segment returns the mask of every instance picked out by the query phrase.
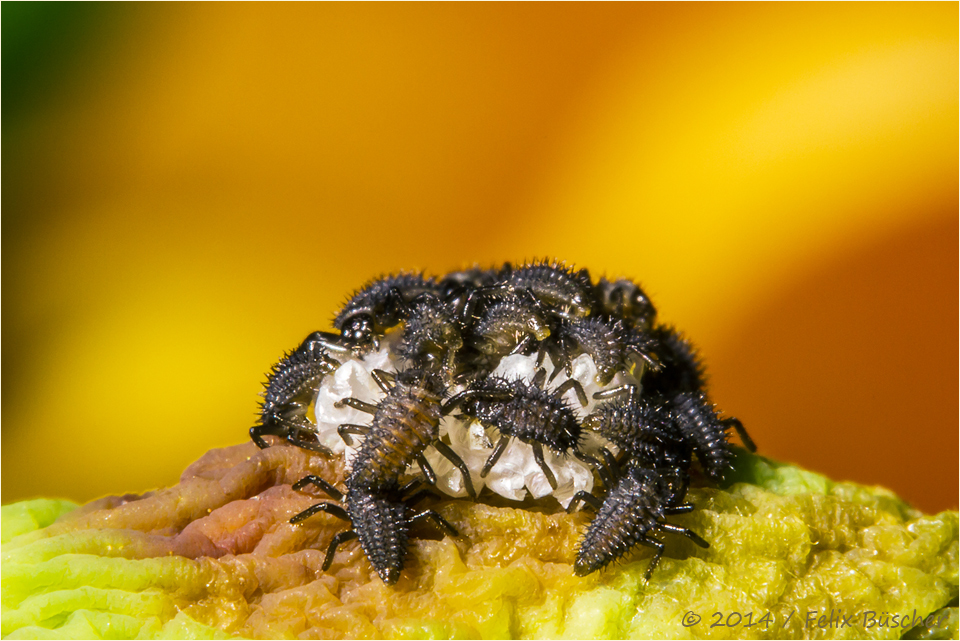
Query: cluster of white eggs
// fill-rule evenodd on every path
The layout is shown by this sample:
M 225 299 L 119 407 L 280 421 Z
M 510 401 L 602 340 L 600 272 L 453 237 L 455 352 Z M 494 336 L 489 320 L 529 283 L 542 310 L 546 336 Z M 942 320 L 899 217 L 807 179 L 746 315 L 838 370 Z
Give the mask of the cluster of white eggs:
M 496 428 L 483 426 L 476 420 L 460 418 L 456 411 L 443 417 L 439 427 L 440 436 L 464 461 L 471 473 L 473 485 L 478 494 L 484 487 L 508 499 L 522 502 L 528 493 L 535 499 L 553 495 L 565 508 L 578 491 L 592 491 L 594 480 L 593 469 L 572 455 L 559 455 L 544 447 L 545 461 L 555 474 L 558 486 L 554 491 L 535 459 L 530 445 L 514 438 L 484 479 L 479 475 L 500 436 Z M 348 467 L 363 437 L 355 437 L 352 446 L 347 445 L 337 431 L 341 424 L 365 425 L 370 423 L 372 416 L 349 406 L 337 406 L 338 401 L 351 397 L 376 405 L 385 395 L 371 375 L 374 370 L 395 372 L 404 365 L 394 356 L 395 334 L 386 337 L 378 351 L 344 361 L 334 372 L 324 377 L 314 404 L 316 426 L 319 442 L 336 454 L 344 453 Z M 564 399 L 580 421 L 592 412 L 598 402 L 592 397 L 595 392 L 637 382 L 634 377 L 621 372 L 606 386 L 600 387 L 595 380 L 596 368 L 590 355 L 582 354 L 572 360 L 569 378 L 563 369 L 545 388 L 554 389 L 572 377 L 582 385 L 588 400 L 588 406 L 581 406 L 573 389 L 566 391 Z M 452 497 L 465 497 L 467 493 L 461 474 L 447 459 L 430 446 L 424 454 L 437 476 L 437 489 Z M 536 355 L 526 356 L 517 354 L 503 357 L 492 374 L 511 380 L 520 379 L 532 383 L 538 369 Z M 585 429 L 580 445 L 581 452 L 593 456 L 603 445 L 616 454 L 616 447 Z M 541 365 L 549 373 L 553 371 L 553 364 L 547 355 Z M 447 393 L 452 396 L 466 388 L 453 386 Z M 418 466 L 414 463 L 409 470 L 409 474 L 420 474 Z

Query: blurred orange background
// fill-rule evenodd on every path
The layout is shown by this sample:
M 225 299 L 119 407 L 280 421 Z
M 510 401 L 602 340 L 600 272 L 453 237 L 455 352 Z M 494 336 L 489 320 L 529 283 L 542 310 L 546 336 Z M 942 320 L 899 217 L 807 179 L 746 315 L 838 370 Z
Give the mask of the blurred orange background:
M 744 421 L 763 453 L 842 479 L 887 486 L 927 512 L 958 507 L 958 441 L 958 7 L 957 3 L 861 4 L 3 4 L 3 359 L 2 502 L 58 495 L 80 500 L 174 484 L 183 468 L 211 448 L 243 442 L 254 419 L 264 371 L 312 330 L 326 328 L 345 295 L 375 274 L 414 267 L 436 272 L 550 254 L 590 268 L 594 276 L 633 276 L 651 293 L 663 320 L 677 325 L 702 348 L 715 402 Z

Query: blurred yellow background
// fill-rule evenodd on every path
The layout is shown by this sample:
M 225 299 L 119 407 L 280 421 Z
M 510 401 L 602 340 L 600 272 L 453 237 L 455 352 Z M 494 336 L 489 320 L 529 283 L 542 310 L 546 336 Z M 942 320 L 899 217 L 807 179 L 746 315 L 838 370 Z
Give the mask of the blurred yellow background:
M 886 485 L 928 512 L 957 506 L 958 450 L 958 4 L 188 4 L 76 5 L 3 3 L 3 361 L 2 502 L 42 495 L 84 499 L 175 484 L 181 470 L 208 449 L 243 442 L 254 419 L 264 371 L 312 330 L 325 329 L 346 294 L 377 273 L 416 267 L 436 272 L 550 254 L 590 268 L 594 276 L 633 276 L 651 293 L 663 320 L 677 325 L 702 348 L 715 402 L 745 423 L 764 454 L 845 479 Z

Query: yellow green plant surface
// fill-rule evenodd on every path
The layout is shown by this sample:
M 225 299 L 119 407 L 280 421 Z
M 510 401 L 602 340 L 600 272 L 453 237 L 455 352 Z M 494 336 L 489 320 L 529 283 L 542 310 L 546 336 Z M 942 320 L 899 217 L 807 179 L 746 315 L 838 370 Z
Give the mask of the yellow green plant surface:
M 444 537 L 429 527 L 415 529 L 405 570 L 396 586 L 384 586 L 354 541 L 341 546 L 328 572 L 320 570 L 329 540 L 348 525 L 323 513 L 297 527 L 288 518 L 326 496 L 293 491 L 289 485 L 310 472 L 341 484 L 343 463 L 287 446 L 259 450 L 249 444 L 209 452 L 186 471 L 177 486 L 141 496 L 110 497 L 79 508 L 68 501 L 36 500 L 2 507 L 2 634 L 4 638 L 697 638 L 957 638 L 958 517 L 955 511 L 923 516 L 887 490 L 831 481 L 822 476 L 739 451 L 735 471 L 721 488 L 696 482 L 687 495 L 697 510 L 669 519 L 702 535 L 711 545 L 703 550 L 684 538 L 664 533 L 668 551 L 648 582 L 643 579 L 652 551 L 641 547 L 614 566 L 580 579 L 571 571 L 578 544 L 593 513 L 566 514 L 557 504 L 444 500 L 433 506 L 460 531 L 460 537 Z

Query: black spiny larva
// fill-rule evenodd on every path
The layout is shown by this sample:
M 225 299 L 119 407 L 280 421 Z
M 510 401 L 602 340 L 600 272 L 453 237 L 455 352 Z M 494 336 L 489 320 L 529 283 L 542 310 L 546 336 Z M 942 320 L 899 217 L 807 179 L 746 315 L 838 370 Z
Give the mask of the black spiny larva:
M 584 269 L 575 272 L 560 262 L 545 259 L 515 267 L 508 263 L 502 268 L 498 281 L 500 285 L 515 288 L 528 289 L 555 313 L 565 317 L 581 317 L 589 314 L 594 304 L 593 287 L 588 270 Z
M 720 419 L 715 408 L 702 393 L 684 393 L 676 395 L 673 400 L 672 413 L 681 438 L 691 446 L 705 472 L 714 479 L 721 480 L 731 465 L 733 456 L 727 441 L 727 431 L 732 425 L 750 450 L 756 448 L 737 418 Z
M 643 330 L 649 329 L 653 326 L 656 316 L 656 310 L 649 298 L 639 285 L 628 279 L 620 279 L 612 282 L 602 277 L 594 288 L 596 301 L 596 307 L 594 313 L 600 315 L 611 315 L 622 319 L 633 327 Z
M 426 278 L 421 272 L 402 272 L 395 275 L 390 275 L 370 281 L 348 299 L 333 321 L 334 327 L 341 332 L 339 336 L 326 333 L 322 334 L 329 341 L 328 348 L 333 349 L 363 351 L 379 345 L 379 338 L 384 332 L 400 323 L 407 305 L 417 296 L 426 292 L 437 292 L 437 284 L 434 278 Z
M 370 493 L 358 488 L 350 489 L 344 494 L 319 477 L 310 475 L 293 484 L 293 490 L 300 490 L 310 483 L 318 487 L 343 505 L 328 502 L 315 504 L 290 519 L 291 524 L 299 524 L 315 514 L 324 512 L 351 522 L 352 528 L 334 536 L 327 550 L 322 567 L 323 572 L 329 570 L 337 548 L 344 542 L 357 538 L 372 566 L 386 585 L 394 585 L 402 572 L 408 549 L 407 542 L 411 525 L 429 518 L 453 536 L 458 536 L 457 530 L 438 513 L 429 509 L 410 515 L 411 507 L 428 492 L 423 490 L 407 495 L 422 482 L 418 479 L 404 486 L 383 488 L 378 493 Z
M 464 306 L 464 317 L 469 318 L 478 300 L 491 297 L 503 296 L 510 292 L 529 292 L 544 308 L 551 315 L 568 318 L 588 316 L 595 305 L 594 293 L 588 270 L 584 269 L 574 272 L 563 264 L 555 261 L 543 260 L 525 264 L 518 267 L 506 262 L 498 273 L 494 284 L 474 289 L 466 298 Z
M 573 571 L 579 576 L 585 576 L 624 556 L 638 544 L 653 547 L 656 551 L 645 573 L 648 580 L 665 550 L 663 542 L 651 535 L 658 531 L 682 534 L 701 547 L 710 547 L 705 540 L 689 529 L 668 523 L 663 520 L 665 516 L 693 511 L 693 504 L 680 504 L 686 492 L 686 478 L 672 470 L 655 470 L 636 465 L 630 465 L 602 502 L 586 492 L 577 493 L 567 510 L 573 511 L 580 502 L 587 502 L 597 510 L 597 515 L 590 524 L 579 548 Z
M 562 397 L 568 389 L 574 389 L 583 406 L 587 404 L 587 398 L 581 384 L 572 378 L 553 390 L 542 389 L 547 373 L 540 369 L 531 385 L 522 379 L 509 380 L 495 376 L 488 376 L 469 389 L 454 396 L 443 407 L 444 414 L 460 406 L 462 415 L 479 421 L 483 425 L 497 428 L 501 435 L 479 476 L 485 477 L 506 448 L 511 436 L 531 445 L 536 460 L 554 491 L 558 487 L 555 475 L 545 462 L 542 446 L 546 446 L 559 454 L 579 453 L 579 443 L 582 433 L 581 427 L 573 411 Z
M 376 492 L 396 487 L 410 465 L 417 462 L 428 483 L 436 485 L 436 475 L 423 454 L 427 447 L 432 446 L 461 472 L 464 484 L 471 497 L 476 497 L 467 466 L 459 456 L 439 438 L 440 402 L 445 390 L 438 375 L 422 370 L 410 369 L 394 374 L 374 369 L 374 379 L 386 394 L 378 404 L 374 405 L 355 398 L 345 398 L 338 402 L 337 406 L 347 406 L 372 414 L 373 419 L 370 425 L 343 424 L 337 430 L 349 445 L 354 434 L 366 437 L 351 462 L 351 470 L 344 482 L 349 490 L 361 489 L 368 492 Z
M 647 373 L 643 378 L 643 393 L 649 397 L 661 396 L 668 401 L 678 436 L 692 447 L 707 474 L 716 479 L 722 478 L 732 459 L 726 433 L 729 426 L 735 428 L 744 444 L 752 452 L 757 448 L 739 420 L 735 418 L 720 419 L 715 408 L 709 401 L 704 391 L 705 383 L 703 368 L 694 347 L 673 328 L 660 325 L 650 333 L 656 343 L 654 348 L 660 365 L 659 369 Z
M 404 312 L 404 327 L 400 341 L 396 348 L 397 355 L 405 359 L 414 366 L 423 368 L 442 375 L 445 379 L 449 379 L 456 373 L 454 360 L 463 344 L 461 328 L 448 306 L 439 298 L 431 293 L 424 293 L 414 299 Z
M 474 268 L 449 273 L 438 282 L 438 295 L 448 306 L 455 317 L 462 318 L 467 300 L 475 290 L 485 287 L 490 287 L 496 282 L 497 274 L 495 270 L 472 267 Z
M 544 349 L 551 357 L 556 367 L 551 379 L 565 367 L 568 376 L 572 375 L 571 364 L 573 358 L 578 352 L 588 354 L 596 366 L 596 382 L 602 386 L 608 385 L 619 371 L 634 372 L 638 363 L 655 367 L 658 365 L 650 353 L 654 342 L 645 338 L 644 334 L 625 325 L 622 320 L 603 316 L 586 318 L 562 319 Z
M 471 343 L 481 352 L 489 357 L 499 358 L 504 355 L 523 352 L 534 341 L 541 341 L 550 336 L 550 327 L 538 302 L 529 291 L 515 292 L 508 290 L 486 300 L 479 317 L 470 327 Z
M 308 410 L 319 388 L 324 376 L 334 371 L 341 364 L 328 355 L 317 332 L 307 337 L 296 350 L 288 353 L 277 363 L 273 365 L 264 389 L 259 422 L 249 430 L 251 438 L 260 449 L 268 447 L 268 443 L 263 439 L 264 435 L 276 435 L 299 447 L 328 454 L 329 450 L 318 443 L 315 428 L 307 417 Z
M 602 399 L 613 399 L 599 405 L 583 422 L 583 427 L 598 434 L 612 443 L 631 460 L 647 467 L 672 467 L 684 470 L 689 468 L 691 461 L 691 447 L 679 432 L 670 402 L 661 395 L 642 395 L 630 384 L 594 395 Z M 604 457 L 608 462 L 613 458 L 604 451 Z
M 695 347 L 673 327 L 661 325 L 650 331 L 648 335 L 652 340 L 652 346 L 660 366 L 658 370 L 647 373 L 643 380 L 645 393 L 658 393 L 667 396 L 685 392 L 701 392 L 705 386 L 705 378 L 704 369 Z

